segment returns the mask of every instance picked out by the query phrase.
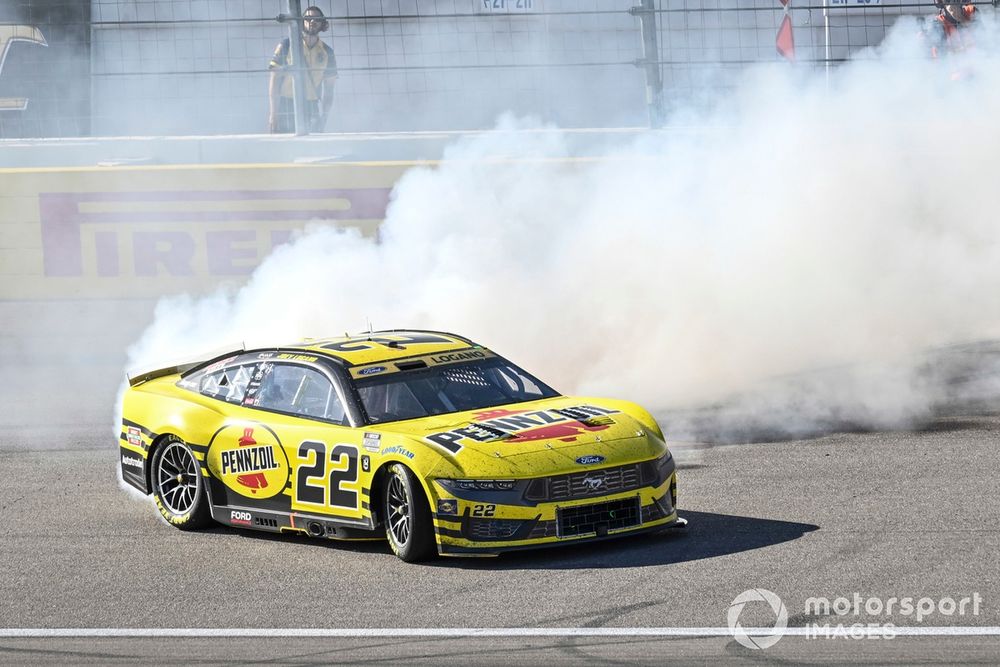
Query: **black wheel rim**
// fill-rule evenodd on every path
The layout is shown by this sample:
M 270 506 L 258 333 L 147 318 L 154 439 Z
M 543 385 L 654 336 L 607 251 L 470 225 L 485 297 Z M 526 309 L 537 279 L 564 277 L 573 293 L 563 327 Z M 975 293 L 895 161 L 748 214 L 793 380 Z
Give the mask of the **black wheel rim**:
M 200 484 L 199 468 L 189 449 L 179 442 L 169 442 L 159 457 L 157 466 L 154 472 L 156 488 L 158 496 L 166 509 L 173 514 L 182 515 L 190 511 L 194 505 Z
M 386 498 L 389 533 L 398 546 L 404 546 L 409 539 L 411 528 L 410 504 L 407 492 L 403 481 L 399 475 L 393 475 L 389 482 Z

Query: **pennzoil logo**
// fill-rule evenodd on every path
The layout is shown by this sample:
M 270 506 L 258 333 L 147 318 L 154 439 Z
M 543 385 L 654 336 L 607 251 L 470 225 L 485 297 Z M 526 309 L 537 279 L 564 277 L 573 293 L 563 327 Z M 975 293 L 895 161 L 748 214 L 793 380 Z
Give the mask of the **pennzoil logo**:
M 253 447 L 221 452 L 223 474 L 239 472 L 240 473 L 255 473 L 251 475 L 245 474 L 239 475 L 237 479 L 239 483 L 251 488 L 263 488 L 267 486 L 267 481 L 261 472 L 278 468 L 274 455 L 273 448 L 267 447 Z M 252 432 L 252 428 L 247 430 Z
M 260 424 L 248 425 L 233 424 L 220 429 L 212 439 L 207 456 L 209 471 L 230 489 L 245 497 L 261 499 L 275 496 L 283 490 L 289 478 L 289 464 L 277 436 L 268 428 Z
M 449 431 L 425 435 L 425 439 L 455 454 L 462 449 L 462 440 L 485 442 L 503 440 L 511 445 L 541 440 L 558 440 L 566 442 L 573 442 L 583 435 L 607 429 L 615 423 L 608 415 L 618 414 L 618 410 L 589 405 L 580 405 L 571 407 L 532 411 L 499 409 L 485 410 L 474 415 L 472 424 Z

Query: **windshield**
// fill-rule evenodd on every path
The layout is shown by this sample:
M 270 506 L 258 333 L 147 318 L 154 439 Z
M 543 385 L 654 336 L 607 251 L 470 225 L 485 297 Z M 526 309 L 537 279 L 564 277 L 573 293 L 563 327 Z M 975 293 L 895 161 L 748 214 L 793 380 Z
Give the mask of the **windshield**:
M 440 365 L 355 381 L 361 401 L 371 423 L 382 423 L 485 408 L 558 396 L 557 392 L 504 359 L 495 357 L 466 363 Z

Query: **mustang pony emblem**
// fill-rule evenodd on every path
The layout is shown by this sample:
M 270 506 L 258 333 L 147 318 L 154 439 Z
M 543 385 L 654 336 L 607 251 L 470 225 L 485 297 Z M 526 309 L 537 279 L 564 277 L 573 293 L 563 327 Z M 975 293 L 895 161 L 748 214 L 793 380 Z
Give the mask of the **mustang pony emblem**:
M 590 491 L 595 491 L 599 489 L 603 486 L 605 481 L 604 477 L 590 477 L 588 476 L 582 480 L 583 485 Z

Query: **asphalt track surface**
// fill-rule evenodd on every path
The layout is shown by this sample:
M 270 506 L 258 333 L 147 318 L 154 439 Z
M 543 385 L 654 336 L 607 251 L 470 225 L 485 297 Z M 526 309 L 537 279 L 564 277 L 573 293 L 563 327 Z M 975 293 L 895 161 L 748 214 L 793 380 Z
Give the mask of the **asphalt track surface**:
M 761 588 L 776 592 L 787 607 L 790 628 L 810 624 L 892 623 L 897 626 L 1000 627 L 1000 476 L 1000 417 L 968 415 L 941 419 L 915 431 L 831 434 L 806 440 L 721 446 L 681 457 L 678 504 L 691 526 L 682 533 L 504 555 L 496 559 L 441 559 L 421 566 L 401 563 L 382 542 L 348 544 L 219 528 L 184 534 L 161 521 L 150 502 L 134 498 L 118 486 L 111 428 L 48 425 L 43 429 L 8 429 L 0 448 L 0 563 L 0 628 L 240 628 L 247 637 L 0 637 L 0 662 L 7 664 L 322 664 L 531 665 L 717 663 L 721 658 L 739 662 L 996 663 L 1000 658 L 1000 636 L 924 636 L 889 639 L 813 639 L 788 635 L 764 651 L 744 648 L 730 636 L 506 636 L 254 637 L 254 629 L 591 628 L 726 628 L 729 605 L 744 589 Z M 855 592 L 867 598 L 981 596 L 979 614 L 914 616 L 805 614 L 809 597 L 851 597 Z M 742 626 L 772 626 L 775 616 L 764 603 L 750 603 L 740 618 Z M 46 448 L 40 449 L 36 434 L 45 433 Z

